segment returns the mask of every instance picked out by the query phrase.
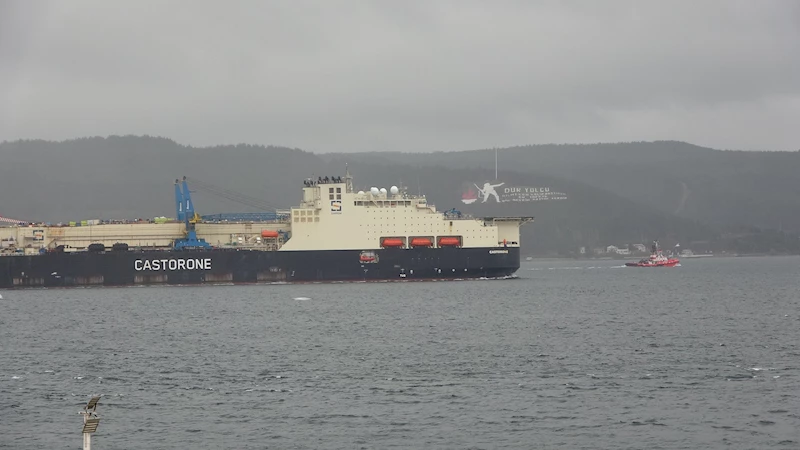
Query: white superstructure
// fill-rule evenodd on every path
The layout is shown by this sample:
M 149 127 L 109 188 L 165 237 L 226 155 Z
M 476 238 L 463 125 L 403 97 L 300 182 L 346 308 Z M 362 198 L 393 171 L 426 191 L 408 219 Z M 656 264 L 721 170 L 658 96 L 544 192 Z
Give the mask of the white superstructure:
M 409 195 L 395 186 L 388 188 L 373 187 L 366 191 L 355 192 L 352 186 L 352 178 L 348 175 L 339 182 L 307 182 L 303 190 L 303 200 L 299 206 L 291 209 L 291 238 L 281 247 L 280 251 L 311 250 L 368 250 L 386 247 L 399 247 L 406 248 L 429 241 L 430 247 L 455 246 L 468 248 L 487 247 L 519 247 L 519 225 L 532 219 L 524 218 L 469 218 L 436 210 L 435 206 L 428 203 L 426 197 Z

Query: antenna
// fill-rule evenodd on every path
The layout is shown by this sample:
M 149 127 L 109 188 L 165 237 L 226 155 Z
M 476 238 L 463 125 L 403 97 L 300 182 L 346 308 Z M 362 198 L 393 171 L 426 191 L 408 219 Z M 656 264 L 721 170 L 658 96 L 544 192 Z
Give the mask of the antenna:
M 92 397 L 84 408 L 84 410 L 79 412 L 83 416 L 84 422 L 82 431 L 83 437 L 83 450 L 91 450 L 91 435 L 97 431 L 100 419 L 96 413 L 97 405 L 101 397 L 100 395 Z
M 346 192 L 353 192 L 353 178 L 350 173 L 349 170 L 348 164 L 346 162 L 345 184 L 346 182 Z
M 497 181 L 498 177 L 498 151 L 497 147 L 494 148 L 495 152 L 495 181 Z

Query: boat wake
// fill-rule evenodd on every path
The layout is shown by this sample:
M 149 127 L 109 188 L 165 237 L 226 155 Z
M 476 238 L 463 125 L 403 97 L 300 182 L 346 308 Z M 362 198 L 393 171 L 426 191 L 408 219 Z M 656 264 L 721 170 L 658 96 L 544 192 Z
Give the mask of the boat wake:
M 560 267 L 534 268 L 528 268 L 527 271 L 557 270 L 586 270 L 609 269 L 615 269 L 627 267 L 624 265 L 616 265 L 614 266 L 582 266 Z

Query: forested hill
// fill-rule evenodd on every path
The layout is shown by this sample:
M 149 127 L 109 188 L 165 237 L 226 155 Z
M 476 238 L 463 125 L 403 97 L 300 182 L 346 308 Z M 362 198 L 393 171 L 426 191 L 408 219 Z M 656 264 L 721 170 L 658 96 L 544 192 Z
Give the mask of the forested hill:
M 0 143 L 0 216 L 53 222 L 97 218 L 122 218 L 174 216 L 173 181 L 183 174 L 219 189 L 193 187 L 196 207 L 201 214 L 257 210 L 231 201 L 240 193 L 260 200 L 261 209 L 289 208 L 299 202 L 303 178 L 343 174 L 348 163 L 358 189 L 405 184 L 411 192 L 425 194 L 441 210 L 453 208 L 477 215 L 534 215 L 537 222 L 524 228 L 523 251 L 534 254 L 570 254 L 583 245 L 588 248 L 646 242 L 654 238 L 677 242 L 702 242 L 711 247 L 748 251 L 791 250 L 797 243 L 793 236 L 724 225 L 726 216 L 741 216 L 741 225 L 757 225 L 759 221 L 733 211 L 746 192 L 761 192 L 760 184 L 784 185 L 784 174 L 797 155 L 731 153 L 733 160 L 725 160 L 721 167 L 749 166 L 744 178 L 760 179 L 749 191 L 743 188 L 727 196 L 721 195 L 729 187 L 721 168 L 705 179 L 714 189 L 705 189 L 697 167 L 689 166 L 680 169 L 691 192 L 676 215 L 673 182 L 664 166 L 677 167 L 689 157 L 699 162 L 720 157 L 721 152 L 675 143 L 652 143 L 663 150 L 656 152 L 646 144 L 641 156 L 635 144 L 588 146 L 544 146 L 498 150 L 500 170 L 498 177 L 507 186 L 543 188 L 566 194 L 566 199 L 496 204 L 492 202 L 463 203 L 466 188 L 494 180 L 494 151 L 423 154 L 375 154 L 317 155 L 297 149 L 268 146 L 240 145 L 197 148 L 181 145 L 169 139 L 143 136 L 109 136 L 54 142 L 32 140 Z M 762 204 L 758 207 L 782 218 L 785 229 L 790 227 L 798 209 L 781 216 Z M 775 156 L 787 161 L 780 169 L 771 170 Z M 717 201 L 712 211 L 702 211 L 700 206 Z M 750 158 L 758 163 L 746 164 L 736 158 Z M 673 156 L 665 155 L 673 144 L 677 150 Z M 665 192 L 659 193 L 658 178 Z M 581 160 L 570 166 L 567 161 Z M 777 199 L 765 203 L 772 206 Z
M 751 226 L 800 232 L 800 159 L 800 152 L 766 152 L 720 151 L 675 141 L 574 145 L 537 145 L 496 149 L 499 169 L 540 173 L 576 181 L 608 191 L 642 204 L 647 204 L 666 213 L 724 228 Z M 423 153 L 377 153 L 326 155 L 330 158 L 357 158 L 365 161 L 389 164 L 398 162 L 423 166 L 431 165 L 454 168 L 478 168 L 493 169 L 495 164 L 495 149 L 421 154 Z

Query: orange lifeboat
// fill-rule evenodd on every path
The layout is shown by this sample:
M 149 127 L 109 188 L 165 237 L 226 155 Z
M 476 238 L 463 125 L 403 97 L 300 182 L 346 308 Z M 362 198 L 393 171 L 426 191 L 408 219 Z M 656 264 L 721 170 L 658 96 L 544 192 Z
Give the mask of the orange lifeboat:
M 371 262 L 375 261 L 375 256 L 369 255 L 361 255 L 360 257 L 360 261 L 365 262 Z
M 440 237 L 438 240 L 438 246 L 441 247 L 456 247 L 461 245 L 461 239 L 458 237 Z
M 381 246 L 384 247 L 403 247 L 404 243 L 402 239 L 398 238 L 383 238 L 381 242 Z
M 275 238 L 279 236 L 278 232 L 274 230 L 262 230 L 261 233 L 261 237 L 264 238 Z
M 434 244 L 430 238 L 422 237 L 416 237 L 411 239 L 411 243 L 410 243 L 412 247 L 430 247 Z

